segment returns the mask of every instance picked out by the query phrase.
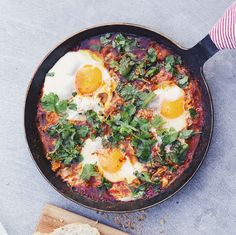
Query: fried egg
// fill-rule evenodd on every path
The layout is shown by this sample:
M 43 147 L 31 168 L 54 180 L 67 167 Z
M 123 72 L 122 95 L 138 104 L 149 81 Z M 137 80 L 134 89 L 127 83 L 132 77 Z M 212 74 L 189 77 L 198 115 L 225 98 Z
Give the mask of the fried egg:
M 105 67 L 102 59 L 99 55 L 94 52 L 87 50 L 81 50 L 74 52 L 69 52 L 59 59 L 57 63 L 53 66 L 49 72 L 49 74 L 53 74 L 53 76 L 46 76 L 43 91 L 43 96 L 51 92 L 52 92 L 58 95 L 61 100 L 69 100 L 78 105 L 76 111 L 68 110 L 68 119 L 78 119 L 78 113 L 83 113 L 91 109 L 97 112 L 103 112 L 107 108 L 112 97 L 112 93 L 115 89 L 117 84 L 114 78 L 110 76 L 109 72 Z M 77 92 L 75 96 L 71 96 L 73 92 Z
M 118 148 L 103 148 L 102 143 L 102 138 L 98 136 L 95 140 L 87 139 L 85 142 L 84 146 L 81 151 L 83 158 L 82 165 L 87 164 L 97 164 L 99 172 L 108 180 L 113 183 L 117 182 L 126 181 L 129 185 L 136 177 L 133 173 L 137 171 L 142 171 L 142 166 L 139 162 L 131 163 L 130 159 Z
M 162 84 L 158 89 L 153 92 L 156 94 L 156 98 L 150 103 L 149 108 L 153 109 L 155 114 L 159 115 L 164 119 L 166 123 L 164 126 L 165 128 L 169 128 L 171 127 L 179 131 L 186 127 L 187 124 L 188 112 L 186 112 L 184 107 L 185 103 L 185 94 L 183 89 L 174 84 Z

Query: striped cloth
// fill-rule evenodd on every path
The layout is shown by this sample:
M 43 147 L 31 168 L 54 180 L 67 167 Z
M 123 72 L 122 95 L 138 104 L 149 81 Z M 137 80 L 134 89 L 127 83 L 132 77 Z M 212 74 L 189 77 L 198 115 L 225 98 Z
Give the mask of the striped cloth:
M 236 49 L 236 0 L 226 11 L 225 13 L 215 25 L 209 33 L 212 40 L 215 44 L 218 49 Z

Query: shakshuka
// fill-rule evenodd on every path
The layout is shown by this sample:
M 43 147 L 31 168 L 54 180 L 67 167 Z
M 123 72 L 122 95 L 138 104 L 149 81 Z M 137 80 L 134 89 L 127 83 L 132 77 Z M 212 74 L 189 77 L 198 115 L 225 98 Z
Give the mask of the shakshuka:
M 174 54 L 168 49 L 148 38 L 120 33 L 109 33 L 85 40 L 72 50 L 59 59 L 46 75 L 38 106 L 37 117 L 37 126 L 45 151 L 46 158 L 50 161 L 52 171 L 78 193 L 93 200 L 114 201 L 127 201 L 152 197 L 166 189 L 179 177 L 190 164 L 199 141 L 204 114 L 201 102 L 201 93 L 197 82 L 185 66 L 179 56 Z

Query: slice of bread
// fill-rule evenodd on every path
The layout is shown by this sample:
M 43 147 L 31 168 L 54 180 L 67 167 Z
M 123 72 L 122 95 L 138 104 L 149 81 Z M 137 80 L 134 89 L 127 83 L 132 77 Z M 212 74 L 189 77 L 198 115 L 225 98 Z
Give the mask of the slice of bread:
M 59 228 L 55 229 L 53 232 L 49 233 L 43 233 L 37 232 L 33 234 L 35 235 L 100 235 L 99 231 L 96 228 L 92 227 L 88 224 L 76 223 L 72 223 L 74 224 L 69 224 Z

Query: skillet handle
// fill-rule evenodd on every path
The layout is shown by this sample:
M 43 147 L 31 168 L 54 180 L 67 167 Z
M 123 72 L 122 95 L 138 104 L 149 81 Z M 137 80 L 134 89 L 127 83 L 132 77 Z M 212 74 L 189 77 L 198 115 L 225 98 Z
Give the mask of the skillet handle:
M 236 49 L 236 0 L 226 11 L 222 17 L 219 20 L 213 27 L 210 31 L 208 35 L 192 48 L 190 50 L 191 53 L 197 54 L 199 58 L 198 59 L 201 66 L 211 57 L 217 52 L 220 50 L 227 49 Z

